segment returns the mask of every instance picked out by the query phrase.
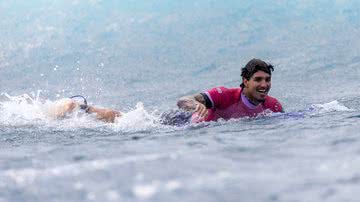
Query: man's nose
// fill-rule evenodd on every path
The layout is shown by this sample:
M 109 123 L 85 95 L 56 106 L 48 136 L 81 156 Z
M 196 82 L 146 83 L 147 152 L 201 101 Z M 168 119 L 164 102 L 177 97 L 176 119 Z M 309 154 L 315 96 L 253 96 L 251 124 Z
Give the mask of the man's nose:
M 260 83 L 260 86 L 265 88 L 269 86 L 269 82 L 265 81 L 266 80 L 262 80 Z

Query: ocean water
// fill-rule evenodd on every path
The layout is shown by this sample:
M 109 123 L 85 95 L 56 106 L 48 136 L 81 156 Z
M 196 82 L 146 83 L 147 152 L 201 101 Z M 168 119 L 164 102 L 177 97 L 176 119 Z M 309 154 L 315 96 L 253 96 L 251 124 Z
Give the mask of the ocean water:
M 292 1 L 280 0 L 225 1 L 203 0 L 196 1 L 150 0 L 49 0 L 0 0 L 0 202 L 48 201 L 164 201 L 242 201 L 246 202 L 259 201 L 299 202 L 306 201 L 356 202 L 360 200 L 356 194 L 360 189 L 360 82 L 360 2 L 355 0 L 296 0 Z M 235 120 L 177 126 L 162 125 L 159 120 L 161 113 L 176 108 L 176 100 L 185 95 L 201 92 L 216 86 L 237 87 L 240 83 L 240 68 L 253 58 L 260 58 L 275 65 L 270 94 L 280 100 L 287 112 L 253 119 L 246 118 Z M 61 120 L 54 120 L 45 115 L 58 100 L 77 94 L 85 95 L 91 104 L 123 111 L 125 116 L 112 124 L 100 122 L 80 112 Z

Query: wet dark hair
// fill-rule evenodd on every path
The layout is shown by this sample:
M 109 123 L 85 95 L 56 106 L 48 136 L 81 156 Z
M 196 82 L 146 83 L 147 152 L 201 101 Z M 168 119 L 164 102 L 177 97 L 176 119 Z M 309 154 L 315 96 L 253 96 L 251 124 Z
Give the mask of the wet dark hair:
M 258 71 L 263 71 L 271 75 L 272 71 L 274 71 L 274 67 L 270 64 L 268 64 L 265 62 L 259 59 L 256 59 L 254 58 L 247 63 L 246 66 L 241 69 L 241 77 L 244 79 L 250 80 L 251 77 Z M 245 86 L 243 82 L 242 82 L 240 86 L 242 88 L 246 87 Z

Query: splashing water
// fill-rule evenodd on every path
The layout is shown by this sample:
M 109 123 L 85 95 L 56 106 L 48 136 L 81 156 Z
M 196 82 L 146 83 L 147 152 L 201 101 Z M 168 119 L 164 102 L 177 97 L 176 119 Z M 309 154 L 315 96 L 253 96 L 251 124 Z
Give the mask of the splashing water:
M 7 101 L 0 102 L 0 122 L 4 125 L 18 126 L 28 124 L 43 124 L 50 126 L 62 125 L 61 128 L 85 127 L 85 128 L 103 126 L 113 129 L 114 131 L 129 132 L 133 132 L 146 131 L 160 127 L 165 128 L 165 127 L 161 125 L 156 111 L 150 113 L 145 110 L 143 103 L 137 103 L 134 109 L 127 112 L 124 112 L 121 118 L 116 119 L 115 123 L 104 123 L 96 119 L 94 115 L 84 113 L 80 110 L 76 110 L 62 119 L 56 118 L 56 112 L 60 106 L 63 106 L 63 103 L 69 100 L 69 98 L 65 98 L 53 101 L 47 99 L 43 101 L 40 97 L 40 90 L 35 98 L 27 94 L 16 96 L 11 96 L 6 93 L 1 94 L 9 100 Z
M 323 104 L 315 104 L 311 106 L 318 112 L 316 113 L 340 112 L 346 112 L 355 111 L 351 109 L 350 109 L 337 101 L 337 100 L 331 102 Z

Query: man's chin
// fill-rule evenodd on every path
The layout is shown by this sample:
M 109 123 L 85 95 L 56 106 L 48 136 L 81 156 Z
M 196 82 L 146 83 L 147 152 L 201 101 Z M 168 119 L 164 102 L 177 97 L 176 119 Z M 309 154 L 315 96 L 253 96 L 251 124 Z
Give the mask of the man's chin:
M 263 96 L 257 98 L 257 102 L 261 103 L 265 102 L 266 96 L 267 95 Z

